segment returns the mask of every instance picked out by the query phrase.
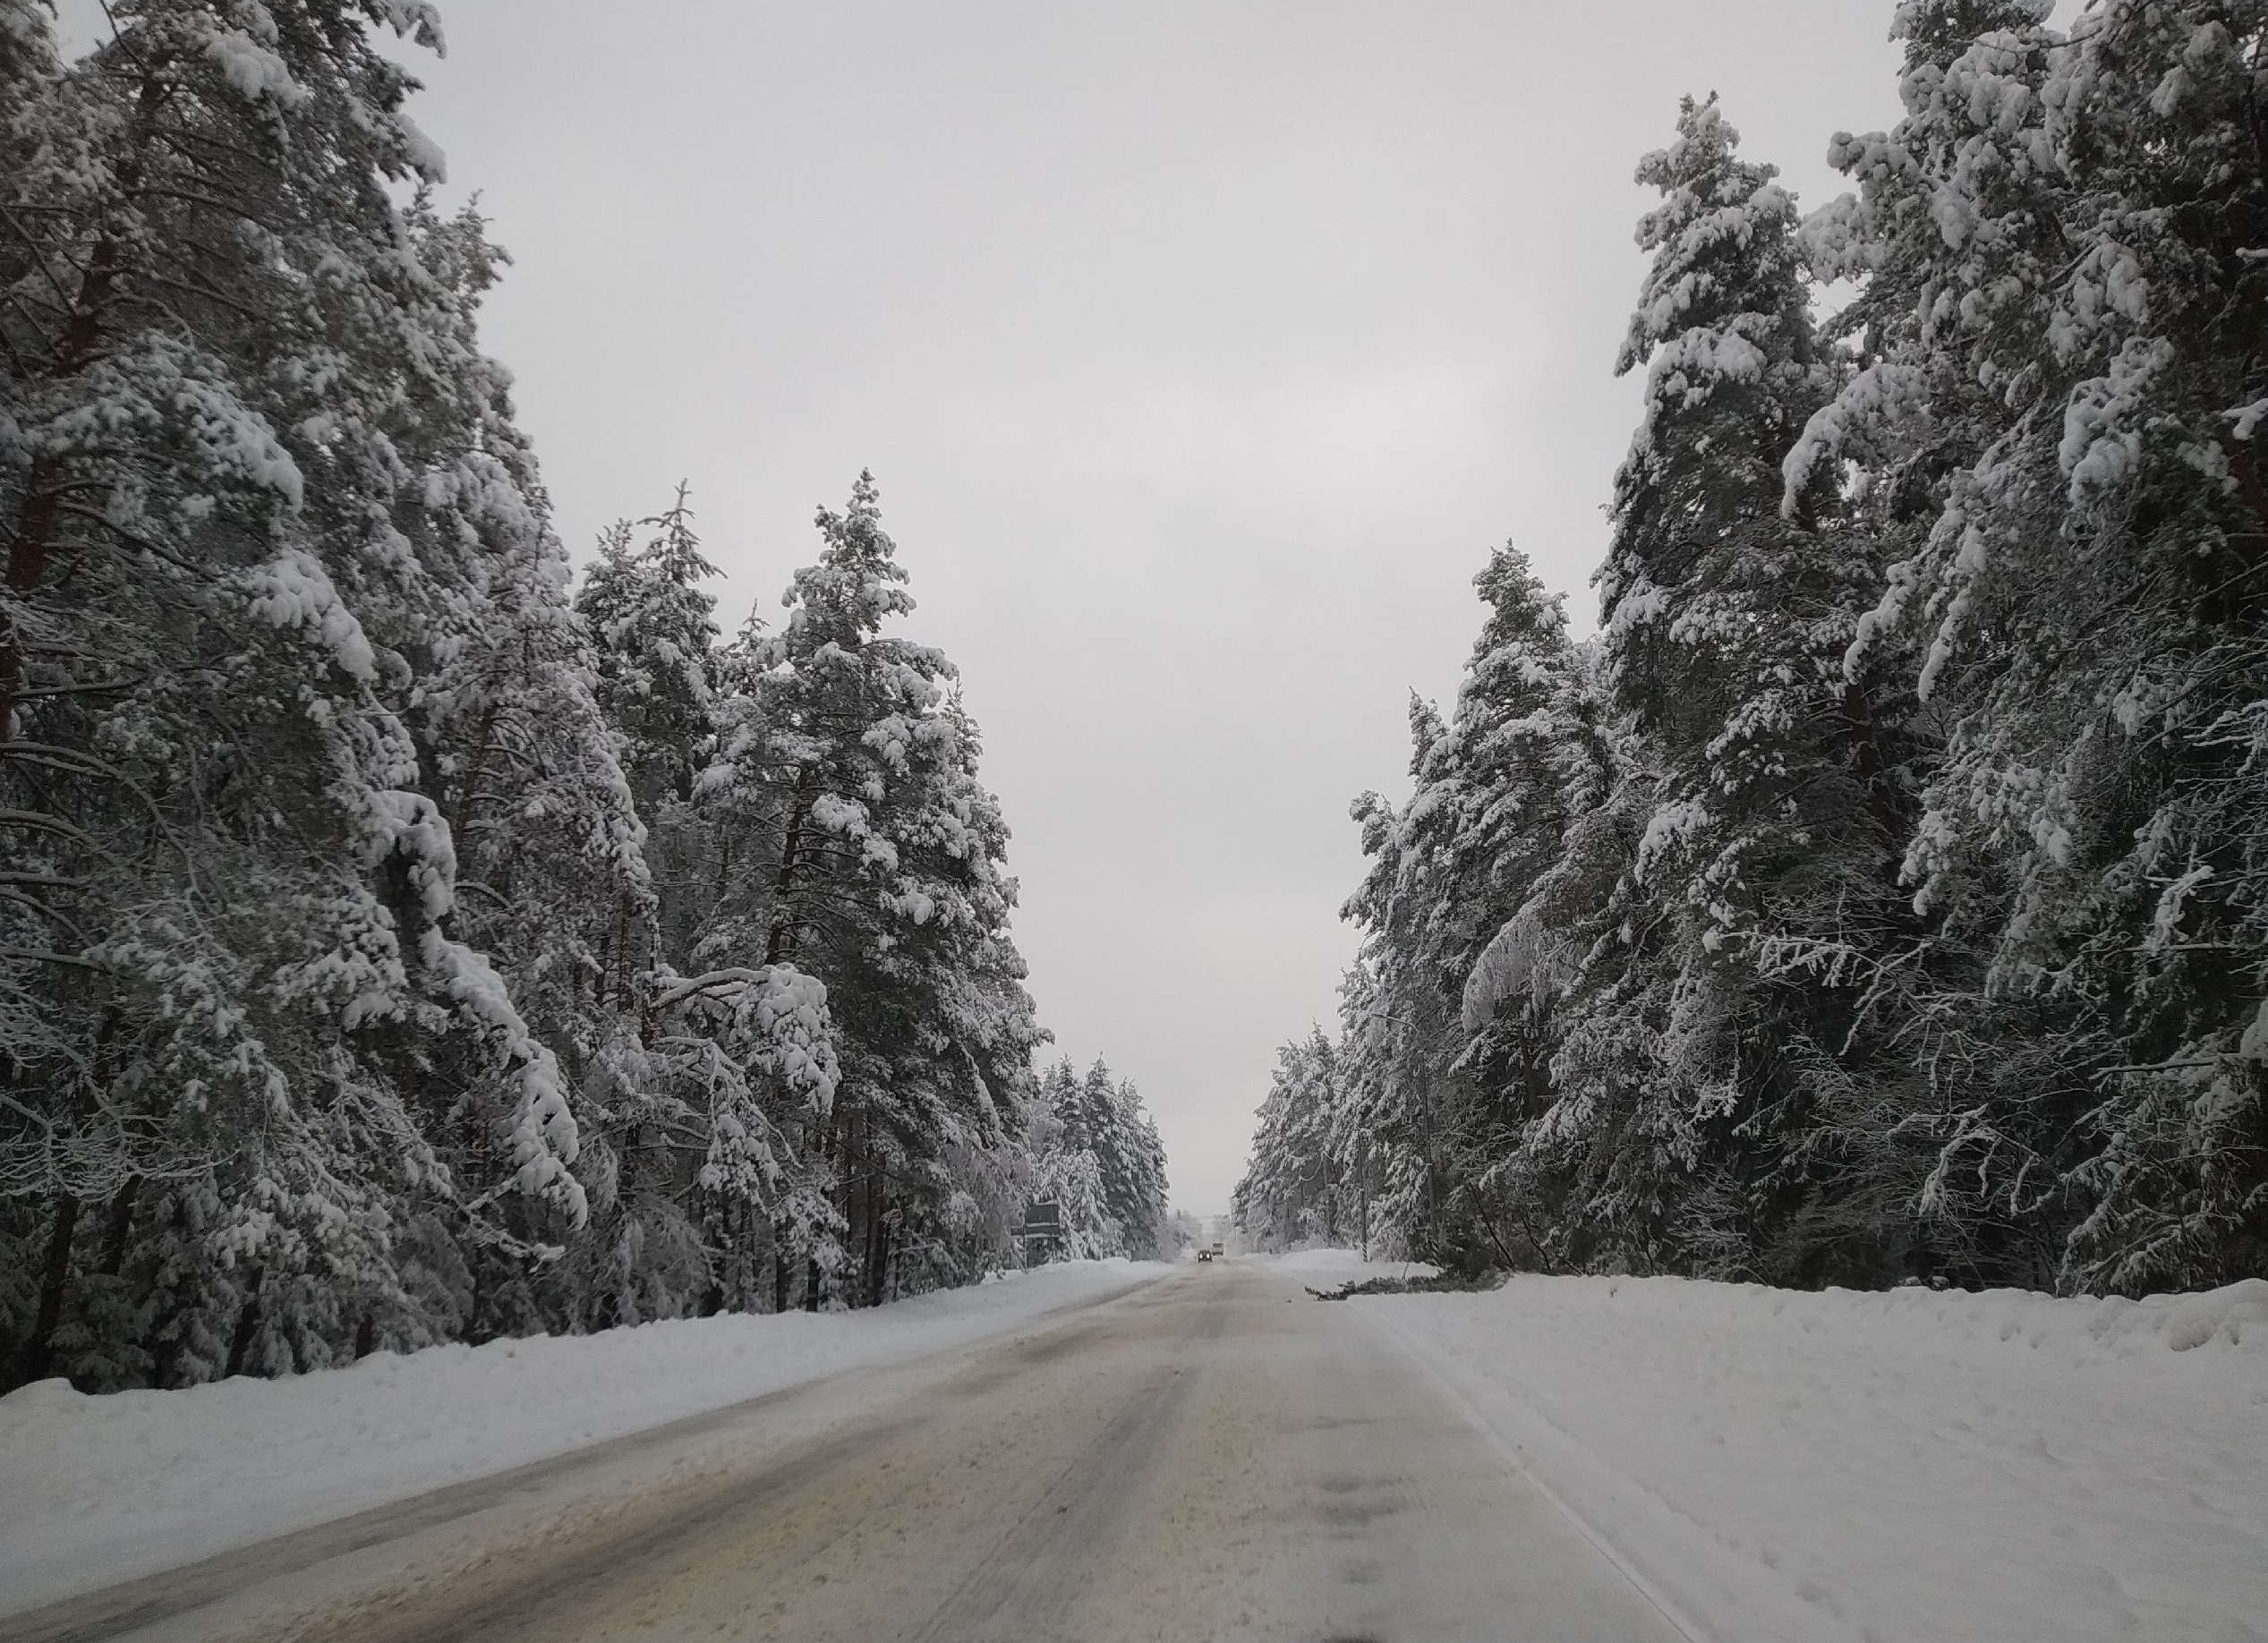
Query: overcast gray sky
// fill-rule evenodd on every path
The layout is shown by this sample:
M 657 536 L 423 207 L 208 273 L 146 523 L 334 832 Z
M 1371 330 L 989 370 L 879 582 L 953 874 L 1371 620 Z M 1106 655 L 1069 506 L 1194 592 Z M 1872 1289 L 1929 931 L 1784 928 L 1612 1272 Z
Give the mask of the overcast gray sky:
M 1752 156 L 1778 162 L 1808 205 L 1841 191 L 1821 157 L 1833 131 L 1887 126 L 1897 115 L 1889 0 L 1433 0 L 779 4 L 717 0 L 441 0 L 450 49 L 411 112 L 448 155 L 452 200 L 476 190 L 517 265 L 488 305 L 484 343 L 516 373 L 518 406 L 579 563 L 608 519 L 654 512 L 688 478 L 730 627 L 814 553 L 811 515 L 871 465 L 920 608 L 907 631 L 953 656 L 986 739 L 985 774 L 1010 817 L 1032 991 L 1062 1051 L 1136 1078 L 1161 1123 L 1177 1206 L 1224 1210 L 1279 1042 L 1334 1015 L 1334 984 L 1354 945 L 1336 913 L 1362 866 L 1347 803 L 1363 788 L 1405 791 L 1407 693 L 1448 699 L 1480 616 L 1469 582 L 1495 541 L 1517 540 L 1588 629 L 1609 481 L 1636 416 L 1633 387 L 1608 374 L 1637 281 L 1635 158 L 1667 140 L 1679 93 L 1718 90 Z

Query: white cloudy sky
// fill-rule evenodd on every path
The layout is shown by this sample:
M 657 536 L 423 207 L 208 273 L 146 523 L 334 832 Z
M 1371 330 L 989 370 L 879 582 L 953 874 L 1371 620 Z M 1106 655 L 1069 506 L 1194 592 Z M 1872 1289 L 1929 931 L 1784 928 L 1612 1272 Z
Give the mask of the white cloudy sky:
M 1808 201 L 1840 191 L 1820 157 L 1834 130 L 1886 126 L 1897 114 L 1889 0 L 908 0 L 892 4 L 715 0 L 441 0 L 450 47 L 412 112 L 449 155 L 451 198 L 476 191 L 517 264 L 487 311 L 486 345 L 513 369 L 564 534 L 580 555 L 609 518 L 652 511 L 688 478 L 730 626 L 814 552 L 810 515 L 871 465 L 921 608 L 908 630 L 957 659 L 1011 824 L 1032 990 L 1063 1051 L 1134 1077 L 1161 1121 L 1178 1205 L 1224 1210 L 1280 1042 L 1331 1014 L 1352 936 L 1335 914 L 1361 866 L 1347 802 L 1365 787 L 1403 790 L 1407 693 L 1449 697 L 1479 615 L 1469 582 L 1495 541 L 1516 539 L 1588 626 L 1609 478 L 1634 420 L 1633 386 L 1608 374 L 1636 280 L 1634 159 L 1667 139 L 1678 94 L 1719 89 L 1752 155 L 1776 160 Z

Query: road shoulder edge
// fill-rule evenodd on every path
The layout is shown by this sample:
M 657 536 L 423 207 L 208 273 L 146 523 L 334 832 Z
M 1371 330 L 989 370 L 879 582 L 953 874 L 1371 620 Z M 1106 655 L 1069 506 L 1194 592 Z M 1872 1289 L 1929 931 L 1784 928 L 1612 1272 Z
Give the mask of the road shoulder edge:
M 0 1643 L 88 1643 L 174 1621 L 277 1581 L 287 1581 L 376 1546 L 442 1531 L 545 1487 L 571 1487 L 572 1478 L 657 1455 L 857 1376 L 879 1383 L 872 1397 L 849 1396 L 821 1426 L 847 1421 L 949 1375 L 965 1361 L 1017 1338 L 1042 1333 L 1143 1291 L 1177 1274 L 1178 1267 L 1158 1263 L 1155 1271 L 1133 1267 L 1125 1284 L 1072 1298 L 980 1333 L 848 1365 L 828 1366 L 742 1398 L 609 1435 L 605 1438 L 311 1520 L 292 1529 L 208 1550 L 115 1580 L 47 1597 L 29 1606 L 0 1610 Z M 185 1601 L 164 1600 L 163 1588 L 187 1585 L 194 1594 Z M 303 1560 L 292 1561 L 289 1549 L 295 1541 L 310 1549 Z
M 1862 1643 L 1857 1630 L 1802 1598 L 1766 1565 L 1733 1557 L 1705 1528 L 1635 1480 L 1618 1472 L 1510 1387 L 1468 1366 L 1419 1331 L 1396 1325 L 1391 1308 L 1411 1298 L 1471 1302 L 1487 1297 L 1407 1298 L 1383 1296 L 1345 1301 L 1368 1326 L 1397 1348 L 1522 1477 L 1659 1613 L 1671 1629 L 1692 1643 L 1816 1643 L 1842 1639 Z M 1616 1518 L 1624 1523 L 1620 1534 L 1607 1526 Z

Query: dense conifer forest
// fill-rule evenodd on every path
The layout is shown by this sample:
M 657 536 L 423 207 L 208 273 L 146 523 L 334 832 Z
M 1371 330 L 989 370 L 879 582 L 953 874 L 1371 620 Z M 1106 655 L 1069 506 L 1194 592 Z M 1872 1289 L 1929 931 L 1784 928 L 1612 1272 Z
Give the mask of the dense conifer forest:
M 714 1313 L 869 1306 L 1027 1259 L 1026 1205 L 1059 1204 L 1070 1256 L 1168 1248 L 1163 1150 L 1138 1092 L 1104 1066 L 1051 1068 L 1014 941 L 1007 829 L 951 660 L 913 638 L 915 604 L 871 474 L 828 509 L 781 599 L 721 620 L 691 491 L 636 499 L 576 572 L 477 315 L 505 260 L 476 210 L 445 211 L 396 42 L 438 47 L 439 20 L 418 0 L 132 0 L 102 45 L 66 58 L 41 0 L 0 2 L 0 1388 L 60 1374 L 90 1392 L 317 1368 L 380 1349 Z M 1851 192 L 1807 214 L 1707 97 L 1640 163 L 1647 269 L 1615 369 L 1643 382 L 1643 417 L 1614 481 L 1594 638 L 1507 545 L 1479 574 L 1484 624 L 1450 708 L 1411 702 L 1411 796 L 1355 804 L 1368 869 L 1345 907 L 1362 935 L 1337 1024 L 1284 1047 L 1237 1212 L 1263 1243 L 1363 1240 L 1463 1268 L 1667 1272 L 1805 1285 L 1926 1281 L 2137 1293 L 2268 1273 L 2268 12 L 2253 0 L 2102 4 L 2059 28 L 2044 0 L 1906 0 L 1898 125 L 1830 141 Z
M 107 43 L 66 62 L 41 0 L 0 1 L 0 531 L 8 541 L 0 668 L 0 1388 L 56 1375 L 89 1392 L 319 1368 L 379 1349 L 712 1313 L 863 1306 L 1018 1263 L 1026 1204 L 1059 1197 L 1071 1254 L 1151 1253 L 1167 1235 L 1162 1151 L 1137 1092 L 1107 1070 L 1035 1072 L 1044 1042 L 1008 926 L 1017 895 L 1000 805 L 977 776 L 980 739 L 946 656 L 897 633 L 915 607 L 871 476 L 828 511 L 783 600 L 724 634 L 688 497 L 608 533 L 577 587 L 500 366 L 480 353 L 475 317 L 502 261 L 478 214 L 438 209 L 439 156 L 404 111 L 415 82 L 376 36 L 439 46 L 438 19 L 418 0 L 124 0 Z
M 1454 1267 L 1680 1273 L 1805 1286 L 1929 1281 L 2138 1294 L 2268 1274 L 2268 10 L 2245 0 L 2096 4 L 2061 31 L 2046 0 L 1907 0 L 1896 10 L 1904 117 L 1892 131 L 1831 139 L 1852 192 L 1805 215 L 1711 99 L 1688 101 L 1636 177 L 1660 197 L 1637 230 L 1650 260 L 1616 369 L 1643 377 L 1643 417 L 1614 481 L 1597 638 L 1581 642 L 1516 548 L 1500 549 L 1476 579 L 1487 614 L 1453 707 L 1411 702 L 1411 797 L 1355 804 L 1369 868 L 1344 909 L 1362 936 L 1337 1025 L 1285 1047 L 1237 1205 L 1247 1230 L 1273 1245 L 1366 1236 Z

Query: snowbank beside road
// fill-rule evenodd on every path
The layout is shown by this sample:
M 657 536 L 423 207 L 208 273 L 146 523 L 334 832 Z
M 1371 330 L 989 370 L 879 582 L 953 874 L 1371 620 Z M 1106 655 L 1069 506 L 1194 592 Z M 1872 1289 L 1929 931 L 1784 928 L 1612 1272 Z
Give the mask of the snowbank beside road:
M 2023 1293 L 1801 1293 L 1673 1279 L 1523 1279 L 1485 1295 L 1363 1297 L 1348 1303 L 1416 1349 L 1607 1549 L 1706 1635 L 1727 1643 L 2025 1643 L 2145 1639 L 2150 1643 L 2260 1643 L 2268 1638 L 2268 1281 L 2148 1301 L 2068 1300 Z
M 0 1612 L 30 1607 L 294 1529 L 850 1370 L 896 1363 L 1009 1332 L 1053 1309 L 1127 1290 L 1171 1269 L 1119 1259 L 1056 1264 L 869 1311 L 664 1321 L 582 1337 L 534 1337 L 370 1357 L 349 1367 L 272 1381 L 241 1377 L 185 1390 L 82 1396 L 58 1380 L 36 1383 L 0 1399 Z

